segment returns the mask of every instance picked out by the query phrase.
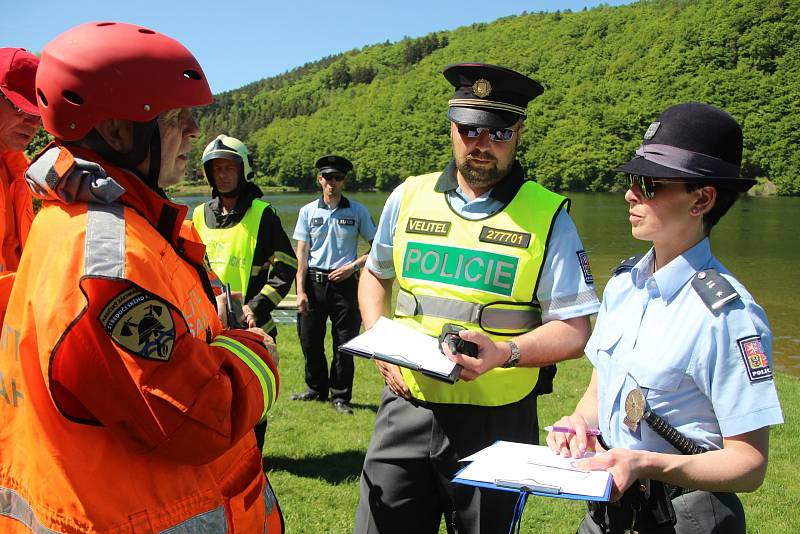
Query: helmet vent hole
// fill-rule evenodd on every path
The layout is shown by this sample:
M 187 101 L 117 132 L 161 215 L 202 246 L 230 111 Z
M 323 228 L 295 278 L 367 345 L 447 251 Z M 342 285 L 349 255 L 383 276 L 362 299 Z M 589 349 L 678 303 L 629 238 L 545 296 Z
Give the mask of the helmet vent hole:
M 115 25 L 117 23 L 113 22 L 101 22 L 103 23 L 98 23 L 97 26 L 100 27 Z
M 153 34 L 157 33 L 155 31 L 143 28 L 141 28 L 137 31 L 140 33 L 145 34 Z
M 40 100 L 43 106 L 46 107 L 48 106 L 48 102 L 44 94 L 41 90 L 42 89 L 37 89 L 37 93 Z
M 183 76 L 186 78 L 197 80 L 201 80 L 203 78 L 202 77 L 199 72 L 198 72 L 194 70 L 188 70 L 184 71 Z
M 72 91 L 68 90 L 62 91 L 62 95 L 66 101 L 74 105 L 78 106 L 83 105 L 84 99 L 78 94 Z

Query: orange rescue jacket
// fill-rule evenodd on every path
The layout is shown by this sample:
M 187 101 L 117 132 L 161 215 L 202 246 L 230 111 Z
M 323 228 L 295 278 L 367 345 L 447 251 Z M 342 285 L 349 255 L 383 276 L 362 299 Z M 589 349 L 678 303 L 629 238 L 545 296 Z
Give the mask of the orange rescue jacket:
M 27 158 L 22 152 L 14 151 L 7 151 L 0 154 L 0 271 L 16 271 L 20 258 L 34 215 L 30 192 L 24 179 L 24 174 L 29 162 Z
M 275 497 L 264 473 L 252 429 L 278 397 L 278 371 L 258 335 L 239 330 L 222 330 L 202 263 L 204 245 L 179 236 L 186 208 L 161 198 L 131 174 L 113 167 L 87 151 L 73 152 L 100 164 L 125 192 L 113 203 L 62 202 L 45 187 L 36 192 L 47 197 L 32 227 L 12 289 L 0 339 L 0 532 L 117 533 L 168 532 L 283 533 L 283 522 Z M 63 147 L 55 167 L 61 177 L 69 175 L 71 156 Z

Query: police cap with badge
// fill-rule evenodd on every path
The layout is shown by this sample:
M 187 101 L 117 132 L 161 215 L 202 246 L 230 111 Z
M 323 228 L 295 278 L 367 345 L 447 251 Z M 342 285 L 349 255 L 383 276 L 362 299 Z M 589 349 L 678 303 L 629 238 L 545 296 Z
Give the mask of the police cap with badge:
M 721 109 L 702 103 L 683 103 L 667 108 L 648 128 L 634 158 L 613 170 L 653 178 L 690 182 L 706 183 L 744 193 L 755 184 L 757 180 L 740 177 L 743 137 L 741 128 L 733 117 Z
M 509 128 L 525 117 L 527 104 L 544 90 L 542 85 L 526 76 L 510 69 L 494 65 L 477 63 L 462 63 L 447 66 L 442 73 L 455 89 L 454 97 L 449 100 L 448 119 L 456 124 L 497 129 Z
M 704 103 L 684 103 L 668 107 L 648 128 L 634 158 L 613 170 L 620 172 L 663 180 L 706 184 L 740 193 L 747 191 L 755 184 L 756 180 L 739 177 L 743 145 L 743 134 L 740 126 L 734 118 L 723 110 Z M 691 284 L 708 308 L 714 313 L 739 297 L 733 286 L 714 269 L 697 272 Z M 614 270 L 615 275 L 631 269 L 639 259 L 633 257 L 620 263 Z
M 331 174 L 340 174 L 344 176 L 353 168 L 353 164 L 347 159 L 343 157 L 335 155 L 327 155 L 318 159 L 315 165 L 320 175 Z

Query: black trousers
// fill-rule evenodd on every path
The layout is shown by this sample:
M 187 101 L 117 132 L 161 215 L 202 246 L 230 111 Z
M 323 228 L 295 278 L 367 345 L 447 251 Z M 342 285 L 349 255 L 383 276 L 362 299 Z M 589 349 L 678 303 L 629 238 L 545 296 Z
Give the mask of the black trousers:
M 588 511 L 576 534 L 622 534 L 630 530 L 642 533 L 661 534 L 744 534 L 746 530 L 745 513 L 738 496 L 733 493 L 715 493 L 704 491 L 692 491 L 676 497 L 671 500 L 676 519 L 676 524 L 657 524 L 653 516 L 645 511 L 636 514 L 635 519 L 628 513 L 615 510 L 615 505 L 610 503 L 604 512 L 595 517 Z M 598 519 L 602 525 L 598 524 Z
M 326 279 L 320 282 L 315 281 L 310 274 L 306 278 L 306 291 L 308 298 L 308 311 L 298 314 L 297 329 L 305 360 L 305 379 L 308 387 L 320 394 L 321 398 L 327 398 L 330 390 L 330 399 L 351 402 L 354 374 L 353 356 L 339 353 L 338 347 L 358 335 L 361 324 L 361 319 L 358 307 L 357 294 L 358 281 L 354 275 L 339 283 L 330 282 Z M 325 353 L 326 319 L 330 319 L 332 326 L 332 359 L 329 371 Z
M 452 483 L 451 479 L 464 465 L 459 460 L 499 440 L 537 444 L 538 440 L 537 398 L 533 393 L 517 403 L 496 407 L 486 407 L 466 405 L 422 404 L 405 400 L 385 386 L 360 481 L 360 498 L 356 513 L 354 534 L 437 534 L 443 515 L 448 534 L 508 533 L 518 494 Z

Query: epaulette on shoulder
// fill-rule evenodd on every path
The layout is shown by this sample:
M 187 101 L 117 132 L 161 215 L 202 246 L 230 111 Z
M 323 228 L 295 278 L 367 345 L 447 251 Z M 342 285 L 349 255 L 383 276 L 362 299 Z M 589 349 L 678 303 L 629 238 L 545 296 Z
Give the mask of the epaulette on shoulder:
M 639 261 L 643 256 L 641 255 L 634 255 L 622 260 L 612 271 L 612 276 L 615 276 L 623 272 L 627 272 L 631 270 Z
M 740 296 L 736 291 L 729 281 L 724 278 L 716 269 L 711 268 L 697 272 L 692 281 L 692 286 L 698 294 L 706 306 L 712 311 L 717 311 L 727 304 L 740 298 Z

